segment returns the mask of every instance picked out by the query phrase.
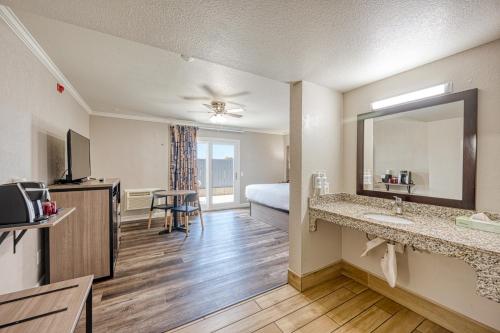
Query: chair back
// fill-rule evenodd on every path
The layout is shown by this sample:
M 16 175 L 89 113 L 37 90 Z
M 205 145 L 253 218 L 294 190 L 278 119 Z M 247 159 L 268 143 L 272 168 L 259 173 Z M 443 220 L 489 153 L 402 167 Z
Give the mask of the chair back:
M 156 190 L 152 192 L 153 199 L 152 201 L 154 206 L 155 201 L 158 204 L 162 204 L 164 200 L 166 205 L 167 204 L 169 200 L 170 201 L 168 197 L 163 194 L 160 193 L 166 191 L 164 190 Z
M 155 190 L 157 191 L 153 191 L 153 197 L 157 198 L 159 197 L 163 197 L 165 196 L 159 195 L 160 192 L 164 192 L 166 190 Z
M 192 194 L 187 194 L 184 199 L 184 203 L 197 203 L 198 201 L 198 194 L 196 193 L 190 193 Z

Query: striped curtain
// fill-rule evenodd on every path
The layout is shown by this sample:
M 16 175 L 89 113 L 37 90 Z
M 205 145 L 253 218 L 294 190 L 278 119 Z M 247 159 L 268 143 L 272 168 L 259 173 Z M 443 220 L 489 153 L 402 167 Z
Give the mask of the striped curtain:
M 171 148 L 170 159 L 170 174 L 169 179 L 170 189 L 177 190 L 197 190 L 197 135 L 198 129 L 197 127 L 177 125 L 172 125 L 170 128 Z

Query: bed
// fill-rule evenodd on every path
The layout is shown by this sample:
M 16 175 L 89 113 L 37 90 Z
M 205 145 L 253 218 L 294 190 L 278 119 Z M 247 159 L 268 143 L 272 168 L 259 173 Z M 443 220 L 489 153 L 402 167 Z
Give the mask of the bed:
M 247 185 L 245 189 L 245 193 L 250 205 L 250 215 L 254 218 L 283 230 L 288 231 L 289 207 L 289 183 L 279 183 L 275 184 L 257 184 Z

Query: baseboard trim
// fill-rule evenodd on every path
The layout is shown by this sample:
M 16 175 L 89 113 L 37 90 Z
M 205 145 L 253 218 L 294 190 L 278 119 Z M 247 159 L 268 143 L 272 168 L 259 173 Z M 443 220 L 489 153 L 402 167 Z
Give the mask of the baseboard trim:
M 121 217 L 120 221 L 123 222 L 131 222 L 136 221 L 149 219 L 149 212 L 148 214 L 132 215 L 125 216 L 121 215 Z M 153 219 L 158 218 L 164 218 L 165 214 L 166 213 L 162 212 L 158 211 L 159 212 L 154 212 L 152 216 Z
M 288 282 L 291 286 L 300 291 L 304 291 L 322 283 L 335 278 L 341 275 L 342 267 L 342 261 L 338 261 L 329 265 L 312 272 L 307 273 L 301 276 L 297 274 L 289 269 L 288 272 Z
M 494 332 L 499 333 L 499 331 L 455 311 L 445 307 L 405 289 L 400 287 L 391 288 L 386 281 L 365 270 L 345 261 L 341 261 L 341 274 L 351 278 L 356 281 L 404 306 L 428 319 L 445 328 L 453 332 L 468 333 L 490 333 Z

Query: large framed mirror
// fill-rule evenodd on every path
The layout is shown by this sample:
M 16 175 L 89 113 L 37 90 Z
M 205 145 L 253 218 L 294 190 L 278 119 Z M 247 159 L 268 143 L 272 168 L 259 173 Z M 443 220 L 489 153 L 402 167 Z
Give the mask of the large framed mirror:
M 407 201 L 475 210 L 476 157 L 477 153 L 477 88 L 466 91 L 448 94 L 398 105 L 376 111 L 357 115 L 357 194 L 386 198 L 398 196 Z

